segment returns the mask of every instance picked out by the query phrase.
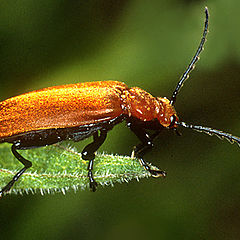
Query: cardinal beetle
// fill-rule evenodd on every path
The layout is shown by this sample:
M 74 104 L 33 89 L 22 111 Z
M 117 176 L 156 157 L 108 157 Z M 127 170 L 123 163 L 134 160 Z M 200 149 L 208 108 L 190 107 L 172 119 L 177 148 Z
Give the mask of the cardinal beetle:
M 153 147 L 153 141 L 163 129 L 173 129 L 179 134 L 176 128 L 180 126 L 224 138 L 232 142 L 236 142 L 240 145 L 240 138 L 224 132 L 207 127 L 192 125 L 180 121 L 173 106 L 176 102 L 176 98 L 183 84 L 196 63 L 203 48 L 208 30 L 208 20 L 209 16 L 207 7 L 205 10 L 205 24 L 203 34 L 198 48 L 188 67 L 182 76 L 175 89 L 170 100 L 166 98 L 156 97 L 137 87 L 130 88 L 122 82 L 114 81 L 104 81 L 83 83 L 68 85 L 51 87 L 31 92 L 7 99 L 7 100 L 0 102 L 0 143 L 7 142 L 12 144 L 12 153 L 24 166 L 0 192 L 0 196 L 9 191 L 13 185 L 26 170 L 32 166 L 31 162 L 20 155 L 17 150 L 46 146 L 66 140 L 80 141 L 93 135 L 93 142 L 87 145 L 82 152 L 82 158 L 89 161 L 88 168 L 88 176 L 90 183 L 90 188 L 95 192 L 97 184 L 93 176 L 93 166 L 95 153 L 104 142 L 107 136 L 108 131 L 112 129 L 115 125 L 125 120 L 129 129 L 138 137 L 141 143 L 135 147 L 133 151 L 134 155 L 140 159 L 141 165 L 155 177 L 166 176 L 164 171 L 156 170 L 152 170 L 148 164 L 142 159 L 144 154 Z

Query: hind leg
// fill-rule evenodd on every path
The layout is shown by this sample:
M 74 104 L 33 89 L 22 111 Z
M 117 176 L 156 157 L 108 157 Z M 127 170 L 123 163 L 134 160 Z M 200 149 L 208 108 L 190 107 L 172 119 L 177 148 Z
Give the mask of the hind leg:
M 28 160 L 23 157 L 18 153 L 16 149 L 16 145 L 13 144 L 11 149 L 13 154 L 24 166 L 21 170 L 17 172 L 9 183 L 5 186 L 4 186 L 0 192 L 0 197 L 1 197 L 7 192 L 11 189 L 15 182 L 19 181 L 18 180 L 25 171 L 32 166 L 32 163 Z

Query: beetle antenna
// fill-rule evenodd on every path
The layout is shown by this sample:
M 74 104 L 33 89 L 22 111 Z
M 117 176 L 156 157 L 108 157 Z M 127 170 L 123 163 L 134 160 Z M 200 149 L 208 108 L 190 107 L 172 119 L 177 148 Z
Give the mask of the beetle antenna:
M 203 132 L 211 136 L 214 135 L 215 135 L 221 139 L 226 139 L 231 143 L 237 143 L 240 148 L 240 137 L 238 137 L 234 136 L 229 133 L 228 133 L 218 130 L 207 127 L 199 126 L 188 124 L 184 122 L 176 122 L 177 125 L 180 126 L 194 130 L 199 132 Z
M 204 29 L 200 43 L 198 48 L 194 56 L 191 61 L 186 70 L 183 74 L 174 91 L 172 95 L 171 102 L 170 100 L 171 105 L 175 105 L 174 104 L 176 100 L 177 95 L 179 92 L 184 83 L 189 77 L 190 72 L 194 69 L 195 63 L 198 61 L 200 53 L 202 52 L 204 44 L 206 40 L 206 36 L 208 32 L 208 26 L 209 20 L 208 22 L 209 16 L 208 8 L 206 6 L 205 8 L 205 16 L 206 14 L 205 20 L 205 24 Z

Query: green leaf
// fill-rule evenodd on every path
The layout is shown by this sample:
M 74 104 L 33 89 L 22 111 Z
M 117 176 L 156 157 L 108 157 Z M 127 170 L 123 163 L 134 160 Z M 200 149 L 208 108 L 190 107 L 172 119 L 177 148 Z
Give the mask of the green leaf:
M 19 149 L 19 153 L 28 160 L 32 161 L 33 165 L 30 169 L 28 169 L 14 185 L 10 192 L 11 193 L 33 192 L 47 193 L 60 192 L 65 193 L 66 190 L 72 189 L 75 191 L 78 189 L 89 189 L 89 181 L 87 175 L 87 171 L 88 161 L 83 160 L 80 153 L 75 149 L 68 146 L 60 145 L 52 145 L 44 148 L 39 148 L 21 151 Z M 97 153 L 94 163 L 94 176 L 99 185 L 105 186 L 113 186 L 114 183 L 120 183 L 127 182 L 133 179 L 139 180 L 140 178 L 149 177 L 152 175 L 142 167 L 137 159 L 126 156 L 122 156 Z M 23 166 L 13 155 L 11 152 L 10 144 L 0 144 L 0 179 L 1 187 L 5 186 L 12 178 Z M 151 168 L 157 170 L 156 166 Z

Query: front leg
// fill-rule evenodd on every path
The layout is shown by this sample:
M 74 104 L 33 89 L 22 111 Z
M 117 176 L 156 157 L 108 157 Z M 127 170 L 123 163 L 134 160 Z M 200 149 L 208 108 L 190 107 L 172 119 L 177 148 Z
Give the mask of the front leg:
M 87 160 L 89 161 L 88 168 L 88 176 L 90 184 L 90 188 L 93 192 L 96 191 L 97 183 L 94 179 L 92 171 L 93 171 L 93 166 L 95 157 L 95 153 L 100 147 L 104 142 L 107 136 L 107 131 L 103 130 L 100 130 L 100 136 L 98 136 L 98 132 L 94 133 L 93 136 L 93 142 L 89 144 L 83 149 L 82 154 L 82 159 Z
M 127 126 L 128 126 L 133 133 L 137 136 L 142 143 L 141 143 L 133 148 L 133 152 L 132 156 L 137 156 L 135 157 L 139 158 L 140 164 L 154 177 L 164 177 L 166 176 L 166 172 L 165 171 L 157 170 L 152 170 L 150 166 L 144 161 L 143 157 L 145 154 L 147 152 L 153 148 L 153 140 L 159 135 L 160 131 L 161 130 L 157 130 L 151 135 L 149 135 L 144 128 L 143 128 L 137 124 L 132 122 L 129 122 Z

